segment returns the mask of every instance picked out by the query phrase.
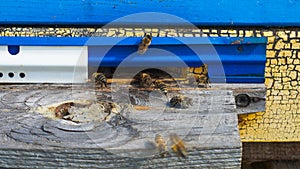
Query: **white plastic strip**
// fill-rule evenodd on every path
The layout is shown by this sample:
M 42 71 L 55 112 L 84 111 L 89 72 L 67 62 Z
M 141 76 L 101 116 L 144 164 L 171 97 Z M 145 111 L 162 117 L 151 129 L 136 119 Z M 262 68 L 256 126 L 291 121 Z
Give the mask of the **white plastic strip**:
M 19 52 L 15 55 L 10 54 L 8 50 L 8 46 L 0 46 L 0 83 L 82 83 L 86 82 L 88 74 L 88 54 L 86 46 L 20 46 Z

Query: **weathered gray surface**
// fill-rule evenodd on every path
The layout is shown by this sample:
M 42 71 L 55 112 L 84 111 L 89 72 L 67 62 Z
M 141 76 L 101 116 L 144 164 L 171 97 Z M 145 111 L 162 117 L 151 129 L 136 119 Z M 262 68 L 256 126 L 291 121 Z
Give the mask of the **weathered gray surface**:
M 35 112 L 37 107 L 74 99 L 82 99 L 109 98 L 118 103 L 129 103 L 128 89 L 124 88 L 118 89 L 114 87 L 112 96 L 99 92 L 95 95 L 93 88 L 82 86 L 52 85 L 9 85 L 1 86 L 0 95 L 0 167 L 39 168 L 55 168 L 59 167 L 80 168 L 84 167 L 89 168 L 213 168 L 239 168 L 241 160 L 241 144 L 237 127 L 237 118 L 233 93 L 229 90 L 206 90 L 180 91 L 187 96 L 193 98 L 195 104 L 189 109 L 179 109 L 171 108 L 166 105 L 167 99 L 158 91 L 152 92 L 147 100 L 142 98 L 140 103 L 149 106 L 150 110 L 139 111 L 130 108 L 122 113 L 130 122 L 114 127 L 104 122 L 79 124 L 75 125 L 62 120 L 45 118 L 42 114 Z M 157 152 L 151 145 L 157 132 L 167 139 L 170 133 L 177 133 L 185 142 L 189 155 L 187 159 L 178 159 L 173 152 L 166 158 L 157 157 Z
M 240 94 L 246 94 L 250 97 L 252 97 L 259 98 L 257 102 L 252 102 L 246 107 L 238 107 L 236 108 L 237 114 L 245 114 L 250 113 L 261 112 L 265 111 L 266 95 L 266 89 L 265 84 L 213 84 L 212 86 L 213 88 L 217 88 L 231 90 L 233 91 L 233 95 L 236 96 Z

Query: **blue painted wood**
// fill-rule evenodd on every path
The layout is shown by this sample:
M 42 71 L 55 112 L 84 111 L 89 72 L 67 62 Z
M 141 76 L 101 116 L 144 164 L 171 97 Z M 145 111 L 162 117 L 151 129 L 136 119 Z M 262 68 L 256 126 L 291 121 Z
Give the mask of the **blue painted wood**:
M 233 26 L 231 25 L 240 26 L 252 25 L 263 26 L 300 26 L 300 0 L 249 0 L 245 1 L 235 0 L 156 0 L 147 1 L 133 0 L 112 1 L 110 0 L 42 0 L 7 0 L 0 3 L 0 24 L 30 24 L 63 25 L 103 25 L 111 22 L 116 19 L 132 14 L 143 12 L 160 12 L 178 16 L 196 25 L 203 25 L 207 26 L 212 25 Z M 171 19 L 168 17 L 159 17 L 149 14 L 143 17 L 133 16 L 128 20 L 123 20 L 117 23 L 123 25 L 151 25 L 155 26 L 160 25 L 185 25 L 181 20 Z
M 113 45 L 124 46 L 130 45 L 139 44 L 142 38 L 138 37 L 129 37 L 131 38 L 125 37 L 0 37 L 0 45 L 9 45 L 32 46 L 90 46 Z M 154 45 L 179 45 L 184 44 L 188 45 L 199 44 L 235 44 L 239 41 L 239 44 L 255 44 L 266 43 L 267 39 L 264 37 L 259 38 L 249 37 L 245 38 L 231 37 L 212 37 L 204 38 L 194 37 L 196 38 L 190 37 L 153 37 L 151 44 Z
M 235 44 L 227 43 L 230 38 L 225 41 L 223 38 L 217 39 L 211 43 L 205 43 L 199 38 L 194 38 L 193 43 L 195 39 L 199 39 L 199 44 L 194 43 L 189 45 L 176 43 L 174 44 L 170 43 L 167 45 L 151 44 L 148 50 L 143 56 L 136 53 L 137 49 L 137 45 L 118 45 L 114 46 L 108 50 L 108 46 L 93 46 L 89 47 L 89 66 L 94 67 L 102 66 L 103 67 L 139 67 L 148 68 L 171 67 L 198 67 L 205 63 L 209 65 L 209 75 L 212 82 L 243 83 L 264 83 L 264 77 L 266 57 L 266 38 L 251 38 L 247 43 L 239 44 Z M 196 54 L 192 49 L 198 49 Z M 254 43 L 249 42 L 253 39 Z M 158 42 L 161 38 L 157 38 Z M 247 38 L 243 40 L 247 41 Z
M 160 37 L 154 37 L 150 47 L 144 55 L 138 55 L 137 51 L 141 38 L 133 37 L 126 38 L 106 37 L 96 37 L 92 38 L 82 37 L 62 37 L 58 38 L 52 37 L 0 37 L 0 45 L 8 45 L 10 50 L 19 49 L 17 45 L 30 46 L 88 46 L 88 60 L 89 67 L 119 67 L 117 66 L 150 68 L 159 67 L 198 67 L 205 63 L 209 64 L 209 75 L 212 82 L 243 83 L 264 83 L 264 73 L 266 58 L 266 47 L 267 39 L 263 37 L 261 38 L 230 38 L 226 37 L 214 38 L 182 38 Z M 237 40 L 240 44 L 236 44 Z

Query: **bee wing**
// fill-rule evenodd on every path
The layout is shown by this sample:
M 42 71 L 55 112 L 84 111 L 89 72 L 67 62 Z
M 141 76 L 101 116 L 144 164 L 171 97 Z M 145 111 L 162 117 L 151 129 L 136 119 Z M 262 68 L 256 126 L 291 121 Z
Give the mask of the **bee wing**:
M 138 54 L 143 54 L 147 51 L 148 47 L 151 43 L 152 37 L 149 35 L 145 34 L 141 41 L 140 45 L 139 43 Z
M 173 133 L 171 134 L 170 135 L 170 139 L 173 145 L 174 144 L 178 144 L 178 143 L 183 141 L 181 139 L 177 134 Z
M 148 48 L 149 47 L 142 44 L 140 44 L 138 50 L 138 54 L 144 54 L 147 50 Z
M 158 146 L 155 142 L 147 140 L 144 145 L 146 145 L 144 146 L 148 149 L 157 149 Z
M 187 151 L 183 141 L 177 134 L 174 133 L 170 135 L 170 139 L 172 143 L 171 149 L 179 156 L 185 158 L 187 158 Z

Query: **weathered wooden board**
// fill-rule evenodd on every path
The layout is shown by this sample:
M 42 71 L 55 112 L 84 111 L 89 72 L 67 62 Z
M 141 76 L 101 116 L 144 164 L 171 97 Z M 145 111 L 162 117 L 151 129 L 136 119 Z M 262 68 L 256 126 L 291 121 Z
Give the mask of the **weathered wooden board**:
M 235 99 L 237 99 L 237 96 L 241 94 L 245 94 L 250 97 L 250 103 L 249 105 L 244 107 L 242 106 L 238 106 L 238 104 L 236 104 L 236 108 L 237 114 L 245 114 L 250 113 L 261 112 L 265 111 L 266 95 L 266 88 L 265 84 L 251 84 L 246 83 L 242 84 L 243 83 L 240 83 L 236 84 L 212 84 L 212 87 L 215 88 L 231 90 L 233 91 L 233 95 L 235 96 Z
M 248 164 L 256 162 L 271 161 L 281 161 L 279 160 L 286 161 L 292 161 L 299 160 L 300 158 L 300 143 L 298 142 L 243 142 L 243 162 Z
M 299 169 L 300 167 L 300 161 L 294 161 L 283 160 L 279 161 L 269 161 L 253 163 L 253 164 L 244 165 L 243 168 L 248 169 L 262 169 L 260 168 L 269 169 Z
M 193 106 L 187 109 L 170 108 L 166 103 L 168 99 L 158 91 L 147 93 L 149 97 L 144 98 L 135 93 L 129 93 L 141 99 L 141 105 L 149 106 L 151 110 L 135 110 L 129 106 L 123 114 L 129 121 L 118 126 L 113 126 L 105 122 L 94 122 L 74 124 L 67 120 L 46 118 L 42 113 L 37 112 L 39 107 L 68 100 L 78 100 L 85 99 L 90 100 L 102 98 L 110 99 L 120 104 L 130 103 L 128 87 L 118 86 L 112 88 L 112 93 L 104 92 L 110 90 L 99 90 L 95 91 L 93 87 L 86 85 L 57 85 L 38 84 L 34 85 L 0 85 L 0 167 L 27 168 L 55 168 L 59 167 L 74 168 L 199 168 L 239 168 L 241 161 L 241 144 L 237 127 L 237 117 L 234 99 L 232 91 L 223 89 L 213 90 L 183 90 L 179 92 L 193 99 Z M 157 157 L 157 151 L 153 146 L 154 136 L 159 133 L 168 140 L 168 134 L 175 133 L 185 141 L 189 155 L 187 159 L 180 159 L 172 152 L 165 158 Z M 170 92 L 170 96 L 176 94 Z

